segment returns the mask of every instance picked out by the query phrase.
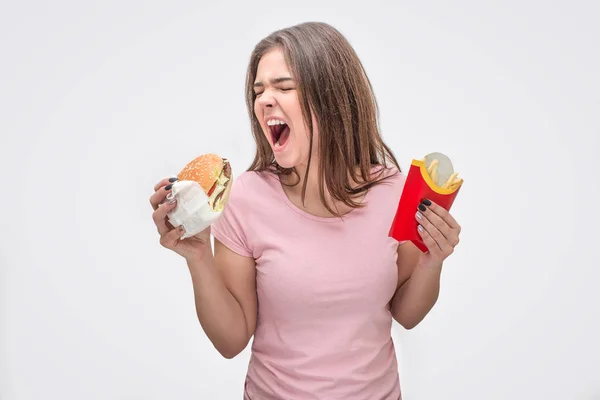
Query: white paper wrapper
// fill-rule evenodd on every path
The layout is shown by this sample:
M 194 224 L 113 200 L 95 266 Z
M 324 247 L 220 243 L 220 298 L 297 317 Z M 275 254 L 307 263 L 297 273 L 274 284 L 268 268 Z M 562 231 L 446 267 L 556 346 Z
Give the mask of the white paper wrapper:
M 193 181 L 186 180 L 182 181 L 176 181 L 171 188 L 172 198 L 177 199 L 177 206 L 167 215 L 170 223 L 175 227 L 184 226 L 185 232 L 181 239 L 184 239 L 195 235 L 207 228 L 220 217 L 221 212 L 216 212 L 210 209 L 208 202 L 209 198 L 198 183 Z

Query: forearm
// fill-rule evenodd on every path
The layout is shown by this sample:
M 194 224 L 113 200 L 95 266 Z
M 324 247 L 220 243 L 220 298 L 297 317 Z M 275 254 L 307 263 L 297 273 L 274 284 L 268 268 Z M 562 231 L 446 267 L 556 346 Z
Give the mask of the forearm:
M 407 329 L 411 329 L 421 322 L 424 318 L 434 306 L 438 298 L 440 286 L 441 266 L 433 266 L 422 265 L 418 263 L 411 276 L 397 291 L 392 302 L 391 312 L 395 320 Z
M 192 278 L 196 310 L 199 321 L 204 331 L 217 350 L 226 358 L 232 358 L 244 349 L 249 340 L 245 318 L 241 306 L 227 288 L 217 270 L 212 253 L 201 259 L 187 262 Z

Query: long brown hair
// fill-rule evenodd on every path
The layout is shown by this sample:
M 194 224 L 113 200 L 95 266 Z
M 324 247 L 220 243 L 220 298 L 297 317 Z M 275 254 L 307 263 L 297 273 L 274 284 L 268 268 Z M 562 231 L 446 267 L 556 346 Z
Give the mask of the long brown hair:
M 319 189 L 321 199 L 327 210 L 336 216 L 341 216 L 325 199 L 325 186 L 333 198 L 353 208 L 365 205 L 353 199 L 383 180 L 384 167 L 374 174 L 371 167 L 380 165 L 388 168 L 392 164 L 400 171 L 398 163 L 392 151 L 381 138 L 378 122 L 378 107 L 372 87 L 361 62 L 346 38 L 337 30 L 328 24 L 319 22 L 307 22 L 276 31 L 259 42 L 252 52 L 246 78 L 246 101 L 256 146 L 256 155 L 248 171 L 261 171 L 270 170 L 279 175 L 298 174 L 295 168 L 283 168 L 277 164 L 272 150 L 254 113 L 255 94 L 253 87 L 261 57 L 269 51 L 278 48 L 283 50 L 285 59 L 297 83 L 298 95 L 305 123 L 308 128 L 311 150 L 313 143 L 312 108 L 319 128 Z M 312 152 L 310 151 L 301 197 L 304 202 Z

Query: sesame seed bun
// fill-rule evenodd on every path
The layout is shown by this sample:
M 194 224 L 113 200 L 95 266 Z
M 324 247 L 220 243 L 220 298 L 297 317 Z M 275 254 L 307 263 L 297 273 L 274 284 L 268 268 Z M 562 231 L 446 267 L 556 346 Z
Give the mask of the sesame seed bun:
M 199 156 L 187 164 L 177 176 L 179 180 L 189 180 L 197 182 L 207 194 L 219 177 L 224 167 L 224 160 L 218 155 L 210 153 Z
M 207 153 L 197 157 L 186 165 L 177 176 L 180 181 L 188 180 L 197 182 L 199 184 L 210 199 L 210 206 L 216 211 L 222 210 L 228 198 L 231 187 L 232 171 L 228 160 L 212 153 Z

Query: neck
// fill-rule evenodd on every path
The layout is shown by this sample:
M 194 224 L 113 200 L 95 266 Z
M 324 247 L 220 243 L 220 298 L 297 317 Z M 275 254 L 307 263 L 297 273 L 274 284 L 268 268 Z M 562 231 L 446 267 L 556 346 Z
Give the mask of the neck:
M 304 181 L 306 174 L 306 163 L 296 166 L 298 177 L 294 174 L 292 174 L 282 177 L 282 181 L 284 185 L 283 189 L 290 200 L 298 207 L 314 215 L 326 217 L 330 217 L 331 213 L 326 208 L 320 196 L 319 187 L 318 161 L 313 158 L 308 175 L 307 184 L 304 202 L 302 200 L 302 190 Z M 332 201 L 331 197 L 326 187 L 325 190 L 325 201 L 340 213 L 344 214 L 352 210 L 350 207 L 341 203 L 340 201 Z M 355 199 L 360 201 L 360 198 Z
M 318 206 L 318 207 L 322 206 L 322 202 L 319 190 L 319 168 L 317 160 L 313 159 L 308 174 L 308 179 L 306 185 L 306 195 L 305 200 L 307 207 Z M 285 178 L 284 183 L 289 184 L 293 184 L 297 182 L 297 184 L 286 189 L 288 193 L 301 198 L 304 181 L 306 174 L 306 164 L 302 164 L 295 167 L 299 178 L 299 180 L 293 173 Z M 331 203 L 332 199 L 326 186 L 325 189 L 325 197 L 326 201 Z
M 306 200 L 312 202 L 316 200 L 320 201 L 319 188 L 319 184 L 318 161 L 313 159 L 311 162 L 310 168 L 308 172 L 308 177 L 306 185 Z M 300 196 L 306 175 L 307 164 L 301 164 L 295 167 L 299 177 L 297 185 L 290 189 Z M 295 182 L 295 176 L 290 176 L 290 182 Z M 326 198 L 330 198 L 329 197 L 326 187 L 325 192 Z

